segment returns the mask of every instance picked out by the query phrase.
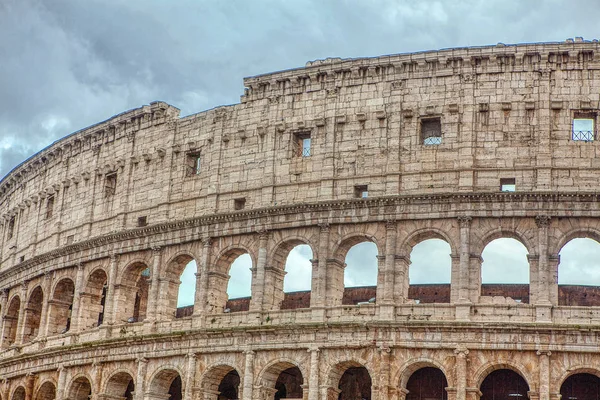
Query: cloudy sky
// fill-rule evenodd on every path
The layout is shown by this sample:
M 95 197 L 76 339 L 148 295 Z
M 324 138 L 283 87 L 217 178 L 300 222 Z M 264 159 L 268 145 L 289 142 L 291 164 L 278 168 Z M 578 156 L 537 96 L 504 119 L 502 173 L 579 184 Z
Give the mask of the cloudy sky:
M 330 57 L 360 57 L 463 46 L 564 40 L 573 37 L 596 38 L 600 2 L 579 0 L 467 0 L 463 1 L 341 0 L 228 0 L 0 0 L 0 178 L 25 159 L 63 136 L 127 110 L 157 100 L 163 100 L 178 107 L 187 115 L 225 104 L 237 103 L 243 91 L 242 77 L 302 66 L 308 61 Z M 362 276 L 347 277 L 351 284 L 361 284 Z M 304 254 L 299 250 L 294 257 L 303 258 Z

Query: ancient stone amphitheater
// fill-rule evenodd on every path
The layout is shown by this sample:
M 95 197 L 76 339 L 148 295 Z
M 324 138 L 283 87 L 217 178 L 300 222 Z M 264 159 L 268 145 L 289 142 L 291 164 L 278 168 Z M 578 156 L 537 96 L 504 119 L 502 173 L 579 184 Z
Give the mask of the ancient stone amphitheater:
M 246 78 L 242 102 L 180 118 L 178 109 L 161 101 L 131 110 L 61 139 L 18 166 L 0 182 L 0 305 L 1 309 L 0 396 L 1 400 L 102 399 L 154 400 L 231 399 L 513 399 L 598 399 L 600 378 L 600 302 L 586 302 L 580 293 L 595 293 L 592 288 L 558 286 L 560 248 L 574 238 L 600 238 L 600 151 L 596 145 L 600 92 L 600 44 L 577 39 L 564 42 L 463 48 L 359 59 L 333 59 L 311 62 L 302 68 Z M 491 297 L 481 283 L 482 251 L 493 239 L 516 238 L 528 250 L 530 284 L 519 287 L 499 286 Z M 451 284 L 437 289 L 412 287 L 408 278 L 411 249 L 425 239 L 444 239 L 452 249 Z M 365 241 L 375 242 L 378 250 L 377 288 L 344 289 L 345 255 L 352 246 Z M 312 290 L 304 296 L 283 292 L 284 266 L 289 250 L 302 243 L 312 248 Z M 232 261 L 246 252 L 252 259 L 251 300 L 231 302 L 226 293 Z M 194 308 L 177 311 L 177 293 L 182 271 L 190 259 L 198 262 Z

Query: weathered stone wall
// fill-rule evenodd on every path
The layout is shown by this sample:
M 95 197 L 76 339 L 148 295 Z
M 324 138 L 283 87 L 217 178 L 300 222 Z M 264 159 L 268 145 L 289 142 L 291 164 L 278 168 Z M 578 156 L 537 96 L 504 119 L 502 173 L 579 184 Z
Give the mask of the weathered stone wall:
M 491 371 L 512 370 L 525 380 L 530 399 L 558 399 L 565 379 L 582 372 L 600 375 L 597 351 L 600 308 L 585 306 L 597 291 L 558 287 L 559 251 L 571 239 L 583 236 L 600 240 L 600 205 L 596 187 L 596 141 L 572 140 L 572 118 L 584 115 L 597 119 L 600 97 L 600 55 L 597 42 L 557 43 L 456 49 L 364 59 L 316 61 L 300 69 L 247 78 L 241 103 L 181 118 L 177 109 L 161 101 L 124 113 L 62 139 L 21 164 L 0 182 L 0 398 L 4 400 L 112 398 L 153 399 L 215 399 L 224 396 L 263 400 L 301 389 L 303 398 L 313 400 L 359 395 L 376 399 L 410 399 L 410 378 L 425 366 L 443 371 L 448 399 L 477 399 Z M 500 236 L 518 239 L 528 251 L 529 287 L 494 287 L 481 285 L 481 255 L 486 245 Z M 430 238 L 444 239 L 451 248 L 451 283 L 440 288 L 409 286 L 411 248 Z M 345 258 L 351 246 L 369 240 L 378 248 L 378 276 L 375 288 L 344 289 Z M 311 293 L 283 294 L 284 263 L 292 247 L 306 243 L 313 250 Z M 226 291 L 231 263 L 243 253 L 252 259 L 251 298 L 231 302 Z M 194 306 L 177 313 L 177 291 L 183 268 L 193 259 L 198 265 Z M 501 179 L 515 179 L 515 192 L 500 192 Z M 424 137 L 440 126 L 440 136 Z

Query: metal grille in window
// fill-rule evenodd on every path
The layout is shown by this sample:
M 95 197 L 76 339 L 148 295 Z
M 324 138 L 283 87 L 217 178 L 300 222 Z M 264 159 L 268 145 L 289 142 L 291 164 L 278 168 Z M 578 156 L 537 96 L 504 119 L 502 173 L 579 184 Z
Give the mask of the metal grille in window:
M 577 112 L 573 120 L 572 131 L 572 141 L 581 141 L 590 142 L 595 140 L 595 130 L 594 123 L 596 115 L 594 113 L 582 112 Z
M 424 145 L 438 145 L 442 143 L 442 138 L 440 137 L 433 136 L 431 137 L 425 138 L 423 142 Z
M 293 148 L 293 152 L 295 156 L 302 157 L 307 157 L 311 156 L 311 138 L 310 133 L 300 133 L 294 135 L 294 139 L 292 144 Z
M 441 121 L 440 118 L 429 118 L 421 120 L 421 137 L 423 145 L 440 145 L 442 142 Z
M 573 131 L 572 134 L 572 140 L 577 141 L 593 141 L 594 139 L 594 132 L 592 131 Z

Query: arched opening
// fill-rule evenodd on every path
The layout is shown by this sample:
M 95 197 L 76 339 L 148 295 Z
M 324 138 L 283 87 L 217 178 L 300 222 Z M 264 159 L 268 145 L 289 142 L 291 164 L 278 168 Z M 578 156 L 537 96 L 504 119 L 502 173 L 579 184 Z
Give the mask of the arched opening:
M 437 239 L 427 239 L 420 242 L 413 247 L 410 256 L 408 299 L 413 299 L 416 303 L 449 303 L 450 299 L 452 262 L 450 245 L 444 240 L 435 238 Z
M 84 291 L 81 296 L 80 316 L 81 314 L 80 325 L 81 329 L 89 329 L 103 324 L 105 315 L 104 313 L 108 284 L 108 278 L 106 272 L 100 268 L 91 273 L 86 283 Z
M 527 399 L 528 395 L 529 387 L 526 381 L 517 373 L 508 369 L 500 369 L 492 372 L 485 378 L 480 387 L 482 394 L 480 398 L 482 400 L 515 399 Z
M 578 373 L 568 377 L 561 386 L 560 391 L 561 399 L 566 400 L 596 400 L 600 399 L 600 379 L 598 376 L 587 373 Z
M 160 293 L 166 293 L 167 300 L 166 304 L 160 304 L 161 314 L 164 319 L 178 318 L 192 315 L 194 303 L 196 286 L 196 275 L 197 269 L 196 262 L 190 254 L 180 254 L 169 261 L 165 273 L 164 279 L 161 279 Z
M 109 395 L 114 398 L 119 398 L 127 400 L 133 400 L 133 393 L 135 388 L 134 381 L 132 377 L 129 373 L 125 372 L 119 372 L 111 377 L 108 382 L 106 387 L 105 394 Z
M 338 400 L 354 400 L 358 399 L 365 400 L 371 400 L 371 387 L 372 383 L 370 375 L 368 371 L 365 367 L 351 367 L 346 369 L 339 381 L 338 390 L 339 388 L 339 393 Z
M 576 306 L 600 306 L 600 243 L 593 239 L 589 238 L 574 238 L 564 245 L 559 252 L 560 260 L 558 267 L 558 299 L 559 305 Z
M 204 375 L 200 386 L 203 393 L 211 395 L 207 398 L 213 398 L 219 400 L 235 400 L 239 399 L 239 393 L 240 377 L 237 371 L 233 367 L 226 365 L 220 365 L 211 368 Z
M 16 338 L 20 307 L 20 299 L 18 296 L 14 296 L 10 302 L 7 312 L 4 318 L 3 331 L 4 346 L 9 346 L 15 343 Z
M 128 322 L 130 323 L 142 321 L 146 318 L 150 277 L 150 269 L 145 263 L 137 262 L 128 266 L 124 273 L 120 284 L 115 294 L 116 298 L 115 307 L 116 312 L 115 318 L 116 322 Z
M 444 374 L 440 369 L 433 367 L 425 367 L 419 369 L 412 374 L 408 380 L 406 388 L 409 392 L 406 396 L 406 400 L 427 400 L 431 399 L 442 400 L 447 400 L 447 396 L 446 387 L 448 386 L 446 378 Z
M 150 392 L 158 396 L 166 398 L 170 400 L 182 400 L 182 381 L 178 372 L 174 370 L 163 370 L 155 376 L 150 385 Z
M 374 303 L 376 300 L 376 295 L 378 280 L 378 249 L 375 243 L 369 241 L 365 238 L 360 238 L 358 243 L 353 245 L 349 249 L 344 259 L 345 267 L 341 266 L 343 269 L 343 291 L 342 304 L 349 305 L 363 303 Z M 331 288 L 335 292 L 334 288 L 338 286 L 337 277 L 336 266 L 328 265 L 328 273 L 332 279 L 328 281 L 328 288 L 331 281 Z M 336 302 L 331 304 L 340 304 Z
M 80 376 L 72 382 L 71 386 L 68 392 L 68 396 L 69 400 L 89 400 L 90 396 L 92 395 L 92 391 L 90 381 L 86 377 Z
M 511 299 L 518 303 L 529 303 L 529 291 L 530 269 L 527 249 L 522 243 L 515 239 L 509 238 L 499 238 L 492 241 L 486 245 L 482 253 L 483 262 L 481 266 L 481 295 L 489 298 L 498 297 L 503 297 L 507 300 Z
M 70 330 L 71 320 L 71 314 L 73 303 L 75 284 L 70 278 L 62 278 L 56 285 L 49 304 L 49 317 L 47 321 L 48 331 L 48 335 L 52 335 L 65 333 Z
M 252 273 L 252 259 L 248 253 L 242 249 L 232 249 L 220 257 L 218 261 L 216 270 L 208 272 L 209 284 L 209 289 L 207 294 L 209 306 L 209 312 L 216 313 L 228 312 L 248 311 L 251 299 Z
M 310 307 L 311 290 L 312 280 L 312 263 L 313 253 L 311 247 L 305 244 L 299 244 L 294 247 L 288 252 L 285 263 L 285 276 L 283 280 L 283 291 L 284 295 L 280 309 L 289 309 L 306 308 Z
M 54 400 L 56 396 L 56 390 L 55 385 L 51 382 L 44 382 L 40 387 L 37 392 L 35 396 L 35 400 Z
M 26 396 L 26 392 L 24 387 L 20 386 L 13 392 L 12 400 L 25 400 Z
M 277 391 L 275 395 L 275 400 L 284 399 L 303 399 L 303 379 L 301 371 L 298 367 L 294 366 L 286 369 L 280 373 L 275 384 L 275 388 Z
M 26 343 L 31 341 L 37 337 L 39 333 L 43 301 L 43 292 L 40 286 L 37 286 L 32 292 L 27 302 L 26 309 L 25 307 L 24 323 L 23 342 Z

